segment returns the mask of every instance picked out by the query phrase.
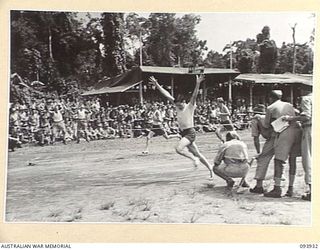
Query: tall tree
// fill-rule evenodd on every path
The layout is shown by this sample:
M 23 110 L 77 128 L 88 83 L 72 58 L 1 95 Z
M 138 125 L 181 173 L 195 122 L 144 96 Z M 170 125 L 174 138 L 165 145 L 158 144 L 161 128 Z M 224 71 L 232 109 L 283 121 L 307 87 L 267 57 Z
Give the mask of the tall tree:
M 245 41 L 241 40 L 235 41 L 229 44 L 223 49 L 227 51 L 227 52 L 225 56 L 224 57 L 226 61 L 226 64 L 227 68 L 230 68 L 230 61 L 232 57 L 232 62 L 233 68 L 237 68 L 241 73 L 246 73 L 253 72 L 255 71 L 257 52 L 257 42 L 253 39 L 247 38 Z M 231 51 L 232 49 L 232 55 L 230 55 Z
M 169 13 L 151 13 L 148 19 L 148 35 L 145 42 L 146 54 L 145 56 L 149 63 L 159 66 L 170 66 L 177 65 L 182 66 L 185 64 L 194 64 L 192 65 L 203 63 L 203 52 L 207 50 L 206 41 L 199 40 L 196 35 L 196 26 L 201 20 L 199 16 L 191 14 L 186 14 L 180 18 L 176 18 L 175 14 Z
M 174 50 L 175 58 L 177 58 L 177 63 L 181 66 L 186 63 L 190 63 L 194 65 L 198 64 L 203 63 L 202 55 L 203 57 L 203 51 L 208 49 L 206 46 L 206 41 L 199 40 L 196 34 L 196 26 L 200 23 L 201 19 L 199 15 L 190 14 L 186 14 L 180 18 L 176 18 L 175 23 L 175 31 L 176 29 L 174 40 L 175 47 Z
M 36 79 L 36 74 L 34 66 L 35 62 L 32 50 L 38 48 L 41 44 L 37 36 L 37 31 L 40 26 L 31 19 L 22 11 L 11 11 L 11 40 L 11 73 L 17 73 L 23 77 L 26 77 L 32 79 Z
M 312 73 L 313 69 L 313 51 L 310 46 L 306 43 L 304 44 L 296 44 L 295 46 L 296 48 L 295 73 L 305 74 L 309 74 Z M 276 73 L 281 73 L 292 72 L 293 66 L 293 61 L 294 47 L 293 43 L 283 43 L 279 50 L 279 54 L 277 63 L 276 68 Z
M 126 69 L 126 57 L 124 47 L 124 36 L 125 32 L 124 27 L 124 13 L 103 13 L 101 19 L 103 30 L 103 42 L 105 55 L 104 60 L 103 68 L 105 72 L 105 75 L 110 76 L 114 76 L 123 73 Z
M 11 37 L 12 59 L 12 71 L 16 72 L 24 77 L 28 77 L 31 80 L 39 79 L 52 85 L 58 76 L 68 77 L 74 74 L 76 65 L 74 63 L 75 59 L 81 48 L 81 40 L 79 35 L 80 24 L 76 19 L 76 14 L 67 12 L 50 12 L 28 11 L 11 11 Z
M 259 48 L 260 54 L 258 71 L 261 73 L 274 73 L 277 59 L 277 47 L 275 41 L 270 39 L 270 29 L 268 26 L 264 26 L 261 32 L 257 36 L 257 41 Z
M 204 63 L 205 67 L 218 68 L 225 68 L 226 66 L 226 61 L 222 54 L 219 53 L 215 51 L 211 50 L 210 50 L 207 55 L 205 59 L 204 58 Z
M 134 65 L 143 65 L 143 61 L 146 61 L 146 58 L 144 58 L 145 53 L 144 48 L 143 49 L 145 40 L 149 34 L 149 26 L 151 25 L 148 19 L 140 16 L 136 13 L 130 13 L 126 16 L 125 23 L 126 28 L 125 41 L 125 46 L 128 53 L 127 57 L 130 62 L 129 65 L 133 66 Z
M 169 13 L 151 13 L 149 17 L 150 27 L 150 34 L 146 41 L 146 48 L 147 52 L 151 57 L 154 64 L 158 66 L 174 66 L 176 59 L 174 53 L 173 53 L 175 45 L 174 43 L 175 31 L 175 14 Z
M 103 44 L 103 31 L 101 23 L 101 19 L 97 17 L 93 18 L 88 12 L 87 17 L 89 20 L 84 28 L 81 29 L 81 52 L 78 53 L 75 61 L 76 69 L 76 74 L 79 81 L 82 87 L 90 86 L 94 84 L 104 76 L 102 68 L 103 60 L 103 50 L 102 52 Z

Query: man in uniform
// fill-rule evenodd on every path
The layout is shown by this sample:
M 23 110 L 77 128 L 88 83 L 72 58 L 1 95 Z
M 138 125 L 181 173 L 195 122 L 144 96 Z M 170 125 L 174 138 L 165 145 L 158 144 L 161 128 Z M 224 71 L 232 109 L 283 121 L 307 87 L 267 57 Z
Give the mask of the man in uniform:
M 55 105 L 53 111 L 50 111 L 52 118 L 53 123 L 52 124 L 52 143 L 56 142 L 55 141 L 55 139 L 60 131 L 62 132 L 63 136 L 63 143 L 66 144 L 66 129 L 65 124 L 61 110 L 61 109 L 60 105 Z
M 301 112 L 299 116 L 285 116 L 283 119 L 290 122 L 301 121 L 302 125 L 302 134 L 301 147 L 302 163 L 305 173 L 305 182 L 307 186 L 308 190 L 306 192 L 301 198 L 305 200 L 311 201 L 311 149 L 312 141 L 311 143 L 312 119 L 312 86 L 306 85 L 301 91 L 302 96 L 301 103 Z
M 284 164 L 289 156 L 289 163 L 290 167 L 289 174 L 289 191 L 288 189 L 289 196 L 292 195 L 292 189 L 296 168 L 296 157 L 300 148 L 300 125 L 296 122 L 291 122 L 288 127 L 281 132 L 277 133 L 278 132 L 273 131 L 275 137 L 274 148 L 275 155 L 274 164 L 274 188 L 270 192 L 264 193 L 264 197 L 281 198 L 281 182 L 284 166 Z M 266 115 L 264 125 L 266 128 L 270 128 L 272 125 L 271 123 L 281 117 L 287 115 L 291 116 L 295 116 L 295 110 L 290 103 L 281 101 L 282 95 L 282 90 L 272 90 L 270 98 L 272 104 L 267 107 Z
M 232 178 L 241 178 L 245 177 L 249 169 L 248 158 L 248 152 L 247 145 L 242 141 L 241 141 L 239 137 L 235 131 L 230 131 L 232 132 L 227 132 L 226 137 L 226 142 L 221 145 L 215 158 L 214 163 L 213 171 L 216 175 L 220 177 L 226 181 L 229 188 L 232 188 L 235 182 Z M 249 187 L 245 181 L 242 185 L 244 187 Z
M 272 132 L 272 128 L 266 128 L 263 126 L 265 118 L 265 107 L 262 103 L 253 109 L 254 116 L 251 122 L 251 132 L 254 142 L 255 149 L 258 154 L 257 158 L 257 167 L 255 176 L 256 182 L 256 186 L 250 189 L 250 193 L 256 193 L 260 194 L 264 193 L 263 184 L 263 180 L 265 179 L 268 167 L 271 160 L 274 155 L 274 143 L 275 137 Z M 260 138 L 259 140 L 260 135 L 266 140 L 263 146 L 262 151 L 260 151 Z
M 87 142 L 89 142 L 88 129 L 88 114 L 92 114 L 87 109 L 86 110 L 84 104 L 81 104 L 80 107 L 77 112 L 77 121 L 78 119 L 77 126 L 77 143 L 80 143 L 80 140 L 81 136 L 85 138 Z

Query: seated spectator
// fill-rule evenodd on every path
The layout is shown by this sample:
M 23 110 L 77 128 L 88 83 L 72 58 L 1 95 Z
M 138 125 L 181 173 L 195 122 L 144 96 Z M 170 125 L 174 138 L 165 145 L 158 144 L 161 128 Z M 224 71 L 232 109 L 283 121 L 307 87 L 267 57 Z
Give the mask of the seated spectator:
M 107 139 L 112 139 L 116 138 L 116 130 L 108 125 L 109 124 L 105 124 L 104 128 L 103 129 Z
M 172 134 L 176 134 L 179 133 L 179 125 L 176 118 L 174 118 L 174 119 L 170 126 L 170 131 Z
M 67 141 L 71 141 L 75 139 L 76 139 L 76 133 L 75 135 L 74 131 L 75 133 L 72 121 L 69 119 L 67 120 L 66 121 L 66 139 Z
M 19 139 L 18 128 L 16 127 L 12 127 L 10 131 L 9 132 L 8 145 L 10 150 L 13 152 L 15 151 L 15 148 L 21 148 L 21 144 L 22 144 L 20 140 Z
M 20 119 L 19 110 L 13 107 L 13 109 L 12 107 L 10 111 L 9 122 L 9 126 L 12 127 L 19 127 L 20 125 Z
M 94 128 L 90 125 L 88 125 L 87 134 L 90 140 L 97 140 L 98 138 L 97 134 Z

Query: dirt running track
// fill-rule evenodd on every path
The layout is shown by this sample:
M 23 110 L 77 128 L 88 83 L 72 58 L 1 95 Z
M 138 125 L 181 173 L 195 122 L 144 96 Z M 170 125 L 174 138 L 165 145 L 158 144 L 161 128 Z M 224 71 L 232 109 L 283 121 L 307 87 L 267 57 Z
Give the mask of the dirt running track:
M 86 142 L 82 140 L 80 144 L 71 142 L 67 145 L 59 144 L 52 146 L 41 147 L 35 146 L 25 147 L 9 154 L 6 208 L 6 222 L 93 222 L 176 223 L 207 223 L 309 225 L 311 221 L 311 203 L 300 199 L 304 187 L 303 182 L 303 171 L 299 157 L 294 197 L 288 198 L 274 199 L 252 194 L 248 190 L 240 194 L 225 188 L 225 182 L 218 177 L 214 177 L 215 187 L 208 187 L 208 170 L 203 166 L 195 170 L 191 162 L 176 154 L 174 150 L 175 139 L 167 141 L 161 137 L 156 137 L 151 145 L 150 149 L 151 153 L 147 156 L 143 156 L 139 153 L 143 150 L 145 139 L 121 139 Z M 219 145 L 218 141 L 214 134 L 198 134 L 197 142 L 201 151 L 212 162 Z M 240 134 L 249 147 L 249 153 L 252 157 L 255 153 L 249 131 L 245 131 Z M 273 163 L 271 164 L 265 184 L 266 189 L 272 188 Z M 255 183 L 253 179 L 256 165 L 254 163 L 248 175 L 248 180 L 252 187 Z M 286 190 L 287 180 L 283 184 L 283 194 Z M 288 165 L 284 177 L 288 177 Z

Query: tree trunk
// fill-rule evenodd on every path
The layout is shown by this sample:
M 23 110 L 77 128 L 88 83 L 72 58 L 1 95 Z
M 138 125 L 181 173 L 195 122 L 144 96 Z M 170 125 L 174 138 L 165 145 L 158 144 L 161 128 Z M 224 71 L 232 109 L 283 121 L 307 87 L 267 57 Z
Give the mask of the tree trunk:
M 54 61 L 53 57 L 52 48 L 52 35 L 51 28 L 49 25 L 48 30 L 48 35 L 49 33 L 48 37 L 49 35 L 48 40 L 48 42 L 49 56 L 52 61 Z
M 104 65 L 105 74 L 109 76 L 114 76 L 118 75 L 122 73 L 126 70 L 126 57 L 124 47 L 124 22 L 122 13 L 103 13 L 102 22 L 103 29 L 104 35 L 104 42 L 105 52 Z
M 295 33 L 295 29 L 297 24 L 295 24 L 292 28 L 291 26 L 292 30 L 293 46 L 293 64 L 292 73 L 295 73 L 296 67 L 296 48 Z

